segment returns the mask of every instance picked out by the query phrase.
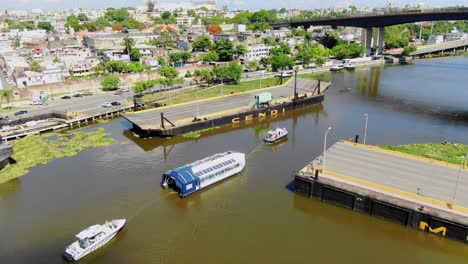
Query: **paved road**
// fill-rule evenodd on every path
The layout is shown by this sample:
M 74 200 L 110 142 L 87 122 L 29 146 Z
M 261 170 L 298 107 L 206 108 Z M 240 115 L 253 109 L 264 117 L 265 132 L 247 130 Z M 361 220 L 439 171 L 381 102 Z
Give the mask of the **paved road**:
M 108 93 L 100 94 L 89 96 L 78 97 L 78 98 L 73 97 L 70 99 L 66 99 L 54 98 L 54 100 L 51 100 L 46 104 L 38 106 L 29 106 L 25 108 L 28 112 L 28 114 L 22 117 L 30 116 L 44 113 L 57 112 L 78 112 L 88 114 L 96 112 L 102 109 L 102 103 L 107 102 L 118 101 L 122 103 L 132 99 L 131 93 L 119 95 L 114 95 L 112 91 Z M 3 115 L 9 116 L 10 120 L 15 120 L 21 117 L 14 117 L 14 112 Z M 22 106 L 16 106 L 17 109 L 20 110 Z
M 189 118 L 193 118 L 197 116 L 197 107 L 198 109 L 198 116 L 202 116 L 204 115 L 241 107 L 247 107 L 254 97 L 258 92 L 252 91 L 254 92 L 215 99 L 198 103 L 194 102 L 190 104 L 183 105 L 162 109 L 156 109 L 139 113 L 130 113 L 123 116 L 141 128 L 151 129 L 160 129 L 160 113 L 164 111 L 164 116 L 170 120 L 173 121 Z M 261 92 L 271 92 L 274 100 L 294 95 L 293 94 L 294 80 L 293 80 L 283 87 L 264 90 Z M 300 94 L 305 92 L 308 87 L 308 92 L 312 92 L 318 82 L 311 80 L 298 78 L 298 93 Z M 326 84 L 322 83 L 323 88 Z
M 326 155 L 326 171 L 329 171 L 349 176 L 411 193 L 416 194 L 446 202 L 451 202 L 454 195 L 459 169 L 455 167 L 451 167 L 436 163 L 430 163 L 426 161 L 414 159 L 381 151 L 373 150 L 368 148 L 356 146 L 342 142 L 338 142 L 327 150 Z M 468 170 L 464 170 L 461 175 L 456 197 L 456 204 L 468 208 Z M 318 157 L 314 162 L 319 164 L 322 157 Z

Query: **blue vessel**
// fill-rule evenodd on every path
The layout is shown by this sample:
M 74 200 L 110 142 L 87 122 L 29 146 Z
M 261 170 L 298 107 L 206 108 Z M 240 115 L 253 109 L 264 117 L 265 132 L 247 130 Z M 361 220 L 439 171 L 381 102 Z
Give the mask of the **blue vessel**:
M 245 154 L 243 153 L 228 151 L 229 152 L 220 153 L 169 171 L 163 174 L 162 180 L 161 184 L 163 188 L 170 188 L 178 192 L 181 197 L 184 197 L 192 193 L 237 174 L 242 171 L 245 166 Z

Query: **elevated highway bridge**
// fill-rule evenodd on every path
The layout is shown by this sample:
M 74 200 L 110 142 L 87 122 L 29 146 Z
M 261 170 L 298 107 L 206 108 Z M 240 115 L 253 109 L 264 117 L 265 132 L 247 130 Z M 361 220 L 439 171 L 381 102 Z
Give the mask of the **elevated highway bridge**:
M 358 27 L 363 29 L 361 43 L 365 44 L 367 56 L 369 56 L 372 48 L 372 28 L 378 28 L 377 39 L 374 40 L 374 47 L 377 47 L 377 52 L 381 54 L 384 42 L 384 28 L 387 26 L 409 23 L 431 21 L 439 21 L 446 20 L 450 21 L 457 20 L 468 20 L 468 8 L 462 8 L 450 9 L 439 9 L 417 10 L 398 12 L 384 13 L 386 12 L 376 13 L 367 13 L 344 17 L 333 17 L 310 20 L 286 21 L 269 24 L 275 29 L 283 28 L 285 27 L 289 28 L 291 27 L 295 28 L 299 27 L 308 28 L 312 26 L 329 26 L 336 27 L 340 26 L 351 27 Z

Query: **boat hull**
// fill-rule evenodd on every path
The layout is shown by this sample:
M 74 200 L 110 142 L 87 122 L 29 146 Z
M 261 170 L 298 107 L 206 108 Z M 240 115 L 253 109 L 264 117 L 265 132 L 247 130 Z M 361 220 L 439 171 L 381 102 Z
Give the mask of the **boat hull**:
M 67 248 L 63 254 L 63 256 L 66 260 L 71 261 L 77 261 L 89 254 L 100 248 L 106 244 L 116 236 L 126 225 L 126 221 L 125 219 L 121 219 L 119 220 L 115 220 L 118 221 L 118 226 L 113 232 L 108 235 L 97 241 L 91 246 L 90 246 L 81 252 L 75 253 L 76 254 L 71 254 L 67 252 L 69 247 Z M 76 242 L 72 244 L 73 246 Z
M 278 138 L 273 140 L 265 138 L 264 141 L 267 144 L 274 144 L 279 142 L 287 138 L 287 135 L 283 135 L 285 136 L 282 136 Z

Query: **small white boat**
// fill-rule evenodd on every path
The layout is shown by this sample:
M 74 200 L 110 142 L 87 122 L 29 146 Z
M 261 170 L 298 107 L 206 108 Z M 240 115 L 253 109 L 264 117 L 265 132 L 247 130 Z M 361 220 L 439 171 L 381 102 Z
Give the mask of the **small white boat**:
M 338 65 L 333 65 L 330 69 L 330 71 L 339 71 L 344 69 L 344 65 L 342 64 L 336 64 Z
M 269 131 L 264 139 L 265 143 L 271 143 L 269 144 L 277 142 L 282 139 L 288 136 L 288 132 L 286 128 L 276 128 L 275 130 L 271 130 Z
M 170 188 L 178 192 L 181 197 L 184 197 L 192 193 L 237 174 L 241 172 L 245 166 L 246 161 L 244 153 L 229 151 L 228 152 L 220 153 L 169 171 L 163 174 L 161 185 L 164 188 Z
M 345 63 L 344 66 L 345 69 L 348 70 L 353 70 L 355 69 L 355 65 L 353 63 L 349 62 L 350 63 Z
M 94 225 L 87 228 L 76 235 L 78 240 L 74 242 L 66 248 L 63 254 L 64 258 L 70 261 L 76 261 L 101 247 L 111 240 L 126 224 L 126 219 L 115 219 L 117 220 L 107 221 L 102 225 Z

